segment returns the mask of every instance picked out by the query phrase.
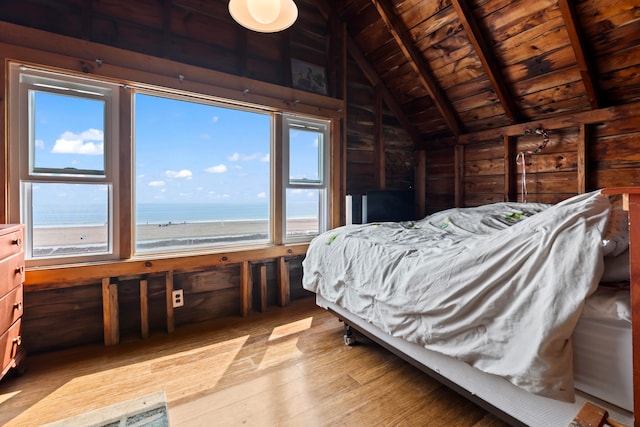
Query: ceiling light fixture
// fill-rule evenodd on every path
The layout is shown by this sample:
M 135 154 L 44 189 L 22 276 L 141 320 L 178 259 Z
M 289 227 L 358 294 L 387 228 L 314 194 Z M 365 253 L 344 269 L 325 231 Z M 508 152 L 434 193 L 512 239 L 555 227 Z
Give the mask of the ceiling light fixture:
M 231 15 L 234 20 L 244 27 L 254 31 L 266 33 L 281 31 L 289 27 L 296 21 L 298 14 L 298 10 L 293 0 L 230 0 L 228 8 Z

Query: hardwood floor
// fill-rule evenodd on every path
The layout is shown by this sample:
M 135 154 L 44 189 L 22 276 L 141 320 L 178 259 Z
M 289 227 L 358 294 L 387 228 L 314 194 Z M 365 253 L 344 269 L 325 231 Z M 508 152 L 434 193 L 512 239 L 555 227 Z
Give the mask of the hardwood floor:
M 505 424 L 382 348 L 362 338 L 351 348 L 342 343 L 343 326 L 334 316 L 316 307 L 312 298 L 294 301 L 288 308 L 270 307 L 266 313 L 179 327 L 171 334 L 158 333 L 145 340 L 126 342 L 114 347 L 91 346 L 27 357 L 27 373 L 21 377 L 11 376 L 0 382 L 0 424 L 8 426 L 36 426 L 91 410 L 162 390 L 166 393 L 172 427 L 213 426 L 376 426 L 380 425 L 497 427 Z

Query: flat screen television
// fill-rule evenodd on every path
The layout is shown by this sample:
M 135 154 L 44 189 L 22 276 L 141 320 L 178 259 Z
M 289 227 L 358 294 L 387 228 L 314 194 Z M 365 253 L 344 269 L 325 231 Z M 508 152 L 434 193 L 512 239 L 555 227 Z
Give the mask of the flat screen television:
M 369 191 L 365 194 L 347 195 L 347 224 L 352 223 L 356 224 L 378 222 L 394 222 L 415 220 L 414 190 L 385 190 L 383 191 Z
M 388 222 L 407 221 L 415 219 L 414 191 L 410 190 L 396 190 L 394 191 L 371 191 L 367 192 L 366 204 L 367 208 L 366 213 L 366 223 L 377 222 Z

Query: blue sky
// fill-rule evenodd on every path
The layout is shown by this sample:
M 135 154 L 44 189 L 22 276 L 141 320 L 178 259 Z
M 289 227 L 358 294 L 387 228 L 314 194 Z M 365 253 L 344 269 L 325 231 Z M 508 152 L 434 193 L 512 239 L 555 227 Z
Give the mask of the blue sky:
M 137 203 L 210 203 L 214 202 L 237 203 L 268 203 L 269 197 L 270 115 L 157 97 L 138 93 L 135 97 L 135 188 Z M 35 152 L 36 166 L 49 167 L 71 167 L 81 169 L 101 169 L 104 158 L 104 130 L 102 102 L 66 96 L 38 93 L 36 99 Z M 316 177 L 308 171 L 316 171 L 317 136 L 313 133 L 293 131 L 292 142 L 295 146 L 291 175 L 298 177 Z M 47 195 L 53 202 L 64 195 L 49 191 Z M 300 201 L 310 196 L 303 191 L 293 193 Z M 92 195 L 81 196 L 75 195 L 74 200 L 85 200 Z M 95 195 L 97 199 L 104 200 L 104 196 Z

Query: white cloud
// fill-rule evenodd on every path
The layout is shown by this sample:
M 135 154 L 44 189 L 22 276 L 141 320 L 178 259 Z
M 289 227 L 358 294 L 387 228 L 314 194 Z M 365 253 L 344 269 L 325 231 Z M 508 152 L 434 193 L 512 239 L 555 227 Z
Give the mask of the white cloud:
M 96 155 L 102 155 L 104 150 L 104 142 L 103 144 L 104 135 L 102 131 L 95 129 L 89 129 L 79 134 L 68 131 L 64 132 L 56 141 L 52 150 L 53 153 L 73 154 Z
M 227 166 L 223 164 L 219 164 L 219 165 L 208 167 L 210 168 L 205 169 L 206 172 L 213 173 L 223 173 L 227 172 Z
M 184 169 L 183 170 L 177 171 L 169 170 L 165 171 L 165 175 L 170 178 L 177 178 L 181 179 L 182 178 L 191 179 L 193 174 L 190 170 Z
M 261 162 L 269 162 L 270 158 L 270 154 L 267 154 L 261 158 L 260 159 Z
M 239 152 L 234 152 L 232 155 L 227 157 L 228 160 L 233 162 L 236 161 L 249 161 L 259 159 L 260 161 L 264 161 L 265 156 L 263 156 L 259 153 L 250 154 L 250 155 L 238 153 Z M 268 153 L 266 156 L 268 162 L 268 155 L 269 157 Z
M 266 198 L 267 196 L 266 192 L 261 192 L 257 194 L 257 197 L 260 198 Z
M 35 142 L 35 147 L 38 148 L 44 148 L 44 141 L 40 139 L 37 139 Z
M 165 182 L 163 181 L 150 181 L 148 185 L 152 187 L 160 187 L 165 185 Z
M 219 121 L 219 117 L 217 116 L 212 116 L 212 119 L 211 119 L 213 123 L 217 123 Z

